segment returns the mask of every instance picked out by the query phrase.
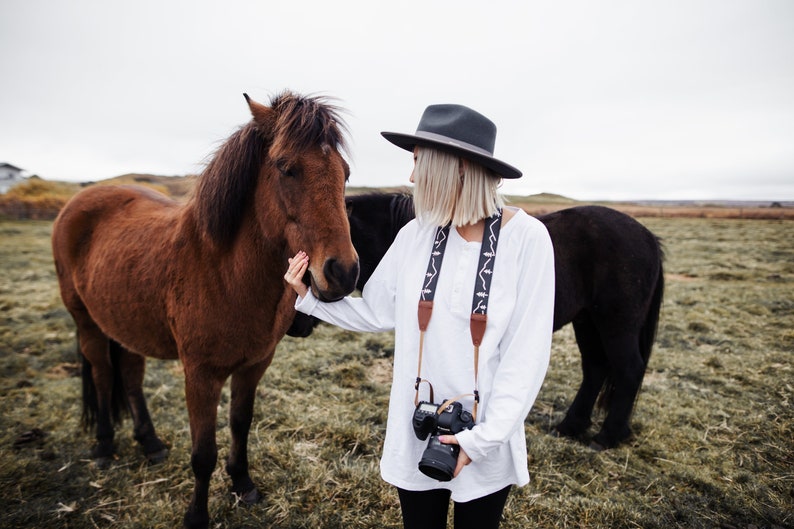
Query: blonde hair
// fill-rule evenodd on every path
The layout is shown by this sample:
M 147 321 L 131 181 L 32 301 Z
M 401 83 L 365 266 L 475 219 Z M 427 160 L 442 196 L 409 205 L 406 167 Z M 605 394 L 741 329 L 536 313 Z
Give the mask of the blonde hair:
M 478 164 L 451 154 L 428 147 L 418 147 L 414 148 L 415 164 L 413 175 L 414 181 L 414 202 L 416 215 L 420 222 L 436 226 L 443 226 L 451 222 L 452 226 L 462 226 L 475 223 L 484 218 L 490 217 L 500 208 L 504 208 L 504 199 L 498 191 L 502 178 L 492 171 Z

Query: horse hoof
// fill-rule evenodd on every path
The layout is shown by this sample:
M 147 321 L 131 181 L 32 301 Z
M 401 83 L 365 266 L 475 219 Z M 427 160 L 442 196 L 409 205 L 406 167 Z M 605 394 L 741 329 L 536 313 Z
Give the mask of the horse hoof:
M 111 466 L 116 459 L 112 456 L 104 456 L 102 457 L 97 457 L 93 458 L 93 462 L 96 467 L 101 470 L 106 470 L 111 467 Z
M 248 505 L 252 505 L 258 502 L 263 498 L 256 487 L 254 488 L 244 493 L 234 493 L 235 497 L 241 502 Z
M 146 457 L 148 464 L 153 465 L 161 463 L 166 460 L 169 454 L 169 451 L 166 447 L 160 450 L 146 455 Z
M 208 513 L 196 513 L 194 509 L 189 508 L 184 517 L 183 522 L 183 528 L 188 529 L 207 529 L 209 526 L 209 517 Z
M 558 427 L 554 427 L 549 431 L 549 435 L 555 438 L 560 439 L 570 439 L 575 440 L 579 439 L 581 435 L 570 431 L 564 430 Z
M 599 443 L 595 441 L 591 441 L 588 446 L 589 446 L 589 448 L 597 452 L 601 452 L 607 450 L 607 447 L 606 447 Z

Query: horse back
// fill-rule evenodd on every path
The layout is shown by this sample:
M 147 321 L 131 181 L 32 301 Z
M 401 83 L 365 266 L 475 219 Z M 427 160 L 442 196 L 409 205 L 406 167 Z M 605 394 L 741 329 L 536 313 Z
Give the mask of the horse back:
M 594 318 L 619 325 L 639 328 L 647 313 L 662 270 L 662 249 L 656 236 L 630 215 L 602 206 L 578 206 L 538 217 L 547 227 L 554 246 L 556 269 L 555 330 L 572 321 L 584 310 L 589 310 Z
M 159 221 L 164 224 L 173 219 L 178 207 L 178 203 L 159 193 L 144 187 L 126 186 L 93 186 L 80 191 L 65 205 L 54 222 L 53 231 L 53 250 L 62 258 L 72 255 L 78 255 L 89 250 L 94 242 L 109 237 L 118 237 L 120 230 L 129 230 L 141 225 Z
M 135 186 L 93 186 L 78 193 L 64 207 L 54 222 L 52 237 L 53 257 L 64 303 L 75 319 L 88 317 L 108 335 L 135 350 L 134 342 L 116 328 L 128 330 L 136 326 L 121 322 L 129 319 L 131 314 L 140 319 L 137 326 L 156 338 L 152 343 L 173 344 L 165 325 L 165 288 L 167 281 L 168 256 L 179 221 L 180 207 L 176 201 L 147 188 Z M 173 358 L 176 352 L 162 347 L 153 355 Z M 129 311 L 129 306 L 146 307 L 146 310 Z

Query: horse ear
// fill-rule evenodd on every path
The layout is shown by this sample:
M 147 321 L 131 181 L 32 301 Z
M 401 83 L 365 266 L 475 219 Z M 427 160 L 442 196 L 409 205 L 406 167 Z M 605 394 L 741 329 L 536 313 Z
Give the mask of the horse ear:
M 275 113 L 272 108 L 263 105 L 251 99 L 245 92 L 244 96 L 254 119 L 260 129 L 267 131 L 272 130 L 275 120 Z

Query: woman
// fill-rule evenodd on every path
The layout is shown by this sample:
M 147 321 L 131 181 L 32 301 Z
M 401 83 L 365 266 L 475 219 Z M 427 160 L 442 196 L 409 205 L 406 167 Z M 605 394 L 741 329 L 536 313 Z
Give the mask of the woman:
M 497 190 L 502 178 L 519 178 L 521 171 L 493 157 L 496 127 L 488 118 L 462 105 L 432 105 L 425 110 L 415 134 L 381 133 L 389 142 L 414 153 L 415 166 L 411 177 L 417 218 L 404 227 L 363 289 L 361 297 L 321 303 L 302 282 L 310 257 L 301 251 L 291 260 L 284 280 L 297 291 L 296 309 L 355 332 L 395 330 L 394 371 L 381 472 L 384 481 L 397 486 L 405 528 L 445 528 L 450 497 L 454 502 L 455 529 L 498 527 L 510 487 L 529 483 L 524 421 L 541 387 L 549 361 L 554 299 L 554 269 L 552 243 L 543 225 L 520 209 L 505 207 Z M 430 410 L 449 411 L 444 400 L 464 394 L 458 400 L 475 423 L 453 434 L 440 431 L 438 441 L 459 451 L 449 482 L 425 475 L 418 467 L 429 445 L 418 438 L 412 422 L 419 400 L 433 403 Z M 487 240 L 491 240 L 492 220 L 498 228 L 501 211 L 501 225 L 489 292 L 474 285 L 481 278 L 480 253 L 486 261 L 494 253 L 480 248 L 488 224 Z M 489 299 L 485 331 L 478 348 L 473 345 L 470 323 L 476 298 Z M 418 300 L 431 289 L 434 293 L 432 316 L 424 331 L 420 331 L 417 315 Z M 436 276 L 430 248 L 435 259 L 442 254 L 442 266 Z M 450 224 L 451 229 L 437 238 L 438 228 Z M 428 277 L 435 276 L 438 283 L 428 289 Z M 446 240 L 446 248 L 437 252 L 438 240 Z M 428 392 L 419 379 L 429 385 L 437 398 Z

